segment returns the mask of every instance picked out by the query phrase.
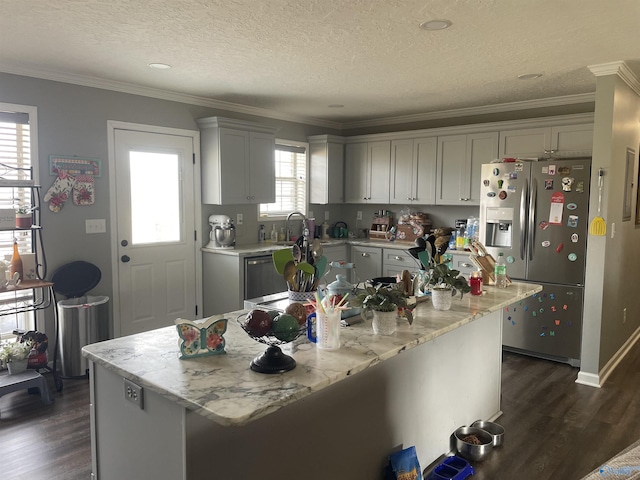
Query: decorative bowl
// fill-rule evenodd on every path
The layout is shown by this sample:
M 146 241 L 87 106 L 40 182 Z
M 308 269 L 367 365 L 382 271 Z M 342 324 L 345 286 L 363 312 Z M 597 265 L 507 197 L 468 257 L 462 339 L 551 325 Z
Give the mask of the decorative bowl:
M 283 353 L 279 346 L 293 341 L 306 332 L 306 325 L 301 326 L 291 334 L 290 339 L 283 339 L 276 337 L 274 333 L 270 332 L 261 336 L 254 335 L 247 330 L 244 325 L 247 314 L 242 314 L 237 318 L 237 322 L 251 339 L 269 346 L 266 351 L 252 360 L 250 364 L 251 370 L 260 373 L 265 373 L 269 374 L 282 373 L 292 370 L 296 365 L 295 360 L 290 356 Z

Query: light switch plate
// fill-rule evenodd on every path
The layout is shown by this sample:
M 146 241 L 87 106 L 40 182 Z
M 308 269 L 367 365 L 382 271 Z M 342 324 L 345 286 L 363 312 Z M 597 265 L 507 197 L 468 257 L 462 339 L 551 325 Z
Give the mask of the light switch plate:
M 85 222 L 85 230 L 86 234 L 91 234 L 106 233 L 106 219 L 86 219 Z
M 242 225 L 243 223 L 243 214 L 238 212 L 237 217 L 236 225 Z

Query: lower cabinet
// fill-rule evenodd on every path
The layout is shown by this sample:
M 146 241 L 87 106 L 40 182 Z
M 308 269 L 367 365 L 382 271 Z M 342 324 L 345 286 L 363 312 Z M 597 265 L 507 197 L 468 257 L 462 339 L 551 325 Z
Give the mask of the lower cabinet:
M 392 277 L 402 273 L 405 269 L 411 272 L 417 271 L 420 267 L 419 266 L 418 260 L 414 259 L 406 250 L 383 248 L 383 276 Z M 411 248 L 414 244 L 411 244 L 406 247 Z
M 448 251 L 452 256 L 450 268 L 454 269 L 459 270 L 461 274 L 468 278 L 473 271 L 477 270 L 477 268 L 470 258 L 469 259 L 470 252 L 462 251 Z
M 350 260 L 355 266 L 351 280 L 352 283 L 361 282 L 382 276 L 382 248 L 376 247 L 368 247 L 356 245 L 352 245 L 350 255 L 351 255 Z

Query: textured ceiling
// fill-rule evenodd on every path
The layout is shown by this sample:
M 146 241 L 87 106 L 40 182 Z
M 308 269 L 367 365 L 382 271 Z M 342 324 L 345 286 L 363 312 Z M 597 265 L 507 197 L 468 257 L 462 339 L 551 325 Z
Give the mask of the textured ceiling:
M 127 0 L 0 0 L 0 71 L 46 77 L 57 74 L 142 86 L 269 110 L 288 116 L 344 123 L 595 92 L 595 77 L 586 66 L 624 60 L 640 78 L 640 0 Z M 454 23 L 447 31 L 425 32 L 418 24 L 431 19 L 448 19 Z M 151 61 L 173 65 L 171 70 L 154 70 L 146 67 Z M 523 81 L 516 78 L 518 74 L 543 73 L 540 79 Z M 332 104 L 343 104 L 344 108 L 328 108 Z

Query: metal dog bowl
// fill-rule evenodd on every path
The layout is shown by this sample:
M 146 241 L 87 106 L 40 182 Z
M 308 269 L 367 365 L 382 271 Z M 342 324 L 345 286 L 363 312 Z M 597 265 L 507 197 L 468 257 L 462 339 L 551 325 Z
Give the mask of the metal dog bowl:
M 496 447 L 502 445 L 504 437 L 504 428 L 500 425 L 496 423 L 487 421 L 477 421 L 472 424 L 472 428 L 473 427 L 479 428 L 488 432 L 493 438 L 493 446 Z
M 490 454 L 493 448 L 493 436 L 481 428 L 473 427 L 459 427 L 454 433 L 456 450 L 460 455 L 468 460 L 475 461 L 482 461 Z M 476 444 L 468 437 L 471 437 L 478 440 L 480 444 Z

